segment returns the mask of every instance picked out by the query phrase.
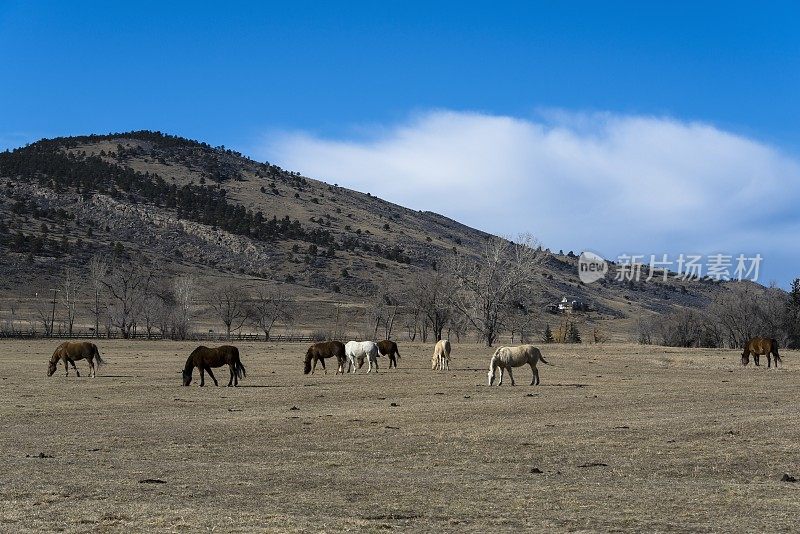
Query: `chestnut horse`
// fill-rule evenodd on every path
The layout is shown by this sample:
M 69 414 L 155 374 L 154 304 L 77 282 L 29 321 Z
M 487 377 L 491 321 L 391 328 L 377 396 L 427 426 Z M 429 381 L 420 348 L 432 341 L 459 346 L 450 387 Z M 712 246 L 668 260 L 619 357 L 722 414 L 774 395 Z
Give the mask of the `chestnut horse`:
M 771 356 L 774 356 L 775 368 L 782 361 L 778 352 L 778 344 L 776 340 L 771 338 L 756 337 L 746 341 L 742 355 L 742 365 L 749 365 L 749 354 L 753 355 L 754 365 L 760 366 L 759 355 L 766 355 L 768 360 L 768 368 L 772 366 Z
M 216 348 L 209 348 L 205 346 L 199 346 L 189 355 L 182 373 L 184 387 L 191 385 L 193 369 L 196 367 L 200 369 L 200 387 L 204 386 L 204 373 L 207 372 L 217 387 L 218 383 L 210 368 L 215 367 L 220 367 L 226 364 L 229 366 L 230 376 L 228 387 L 233 386 L 238 386 L 238 379 L 246 377 L 246 371 L 240 360 L 238 348 L 228 345 L 224 345 Z
M 344 374 L 344 366 L 346 361 L 345 348 L 344 344 L 338 341 L 328 341 L 314 344 L 309 347 L 306 354 L 304 364 L 304 374 L 313 374 L 318 361 L 327 374 L 324 359 L 331 357 L 336 357 L 338 364 L 336 375 L 340 373 Z
M 67 341 L 58 346 L 50 359 L 48 367 L 47 376 L 51 376 L 55 373 L 59 359 L 63 362 L 65 369 L 67 377 L 70 363 L 79 378 L 80 374 L 75 364 L 75 360 L 86 359 L 90 366 L 90 375 L 93 379 L 96 375 L 96 368 L 105 363 L 100 356 L 97 346 L 90 342 L 71 342 Z

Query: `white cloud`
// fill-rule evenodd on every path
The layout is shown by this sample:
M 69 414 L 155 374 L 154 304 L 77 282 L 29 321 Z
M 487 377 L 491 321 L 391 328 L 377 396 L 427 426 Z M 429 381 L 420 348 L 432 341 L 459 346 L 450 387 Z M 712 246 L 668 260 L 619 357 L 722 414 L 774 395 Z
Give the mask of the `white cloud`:
M 268 137 L 258 155 L 309 176 L 374 194 L 410 208 L 435 211 L 492 233 L 513 234 L 528 230 L 553 249 L 595 250 L 610 258 L 622 253 L 762 252 L 769 267 L 769 247 L 783 258 L 796 239 L 794 231 L 800 220 L 794 212 L 800 198 L 800 165 L 797 160 L 764 143 L 705 124 L 658 117 L 552 112 L 541 120 L 436 110 L 415 117 L 403 124 L 385 126 L 370 138 L 355 140 L 324 139 L 305 133 L 284 133 Z

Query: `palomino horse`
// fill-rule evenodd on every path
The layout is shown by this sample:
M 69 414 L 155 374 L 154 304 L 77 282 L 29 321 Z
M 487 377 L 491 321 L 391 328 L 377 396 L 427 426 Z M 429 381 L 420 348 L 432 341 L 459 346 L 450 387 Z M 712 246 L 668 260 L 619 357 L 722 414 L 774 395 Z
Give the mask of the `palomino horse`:
M 100 356 L 97 346 L 90 342 L 70 342 L 66 341 L 58 346 L 50 359 L 48 367 L 47 376 L 51 376 L 55 373 L 59 359 L 63 362 L 65 369 L 67 377 L 70 363 L 79 378 L 80 374 L 74 362 L 77 360 L 86 359 L 90 366 L 90 375 L 93 379 L 96 375 L 96 369 L 95 360 L 98 367 L 106 362 Z
M 498 367 L 500 370 L 500 379 L 497 385 L 502 385 L 504 370 L 507 370 L 513 387 L 515 384 L 512 371 L 512 367 L 519 367 L 529 363 L 533 373 L 531 385 L 537 385 L 540 383 L 537 365 L 538 361 L 550 365 L 543 358 L 539 349 L 531 345 L 522 345 L 514 347 L 501 347 L 497 349 L 492 357 L 489 365 L 488 380 L 488 385 L 491 386 L 495 378 L 495 373 Z
M 345 345 L 338 341 L 328 341 L 314 344 L 309 347 L 306 354 L 304 364 L 304 374 L 313 374 L 318 361 L 327 374 L 324 359 L 336 356 L 338 364 L 336 375 L 340 373 L 344 374 L 344 367 L 346 360 L 345 349 Z
M 378 373 L 378 345 L 371 341 L 349 341 L 345 346 L 345 353 L 348 359 L 348 373 L 351 367 L 354 374 L 357 369 L 356 361 L 366 359 L 368 363 L 368 369 L 367 373 L 371 372 L 373 365 Z
M 760 366 L 759 355 L 766 355 L 768 360 L 768 368 L 772 366 L 771 356 L 774 356 L 775 368 L 782 361 L 778 352 L 778 344 L 775 339 L 760 337 L 756 337 L 746 341 L 742 355 L 742 365 L 749 365 L 749 355 L 752 354 L 756 366 Z
M 238 379 L 246 377 L 246 371 L 240 360 L 238 348 L 227 345 L 214 348 L 209 348 L 205 346 L 198 346 L 189 356 L 182 372 L 183 386 L 190 386 L 192 379 L 193 369 L 196 367 L 200 369 L 200 387 L 204 386 L 204 373 L 207 372 L 217 387 L 219 385 L 211 370 L 212 367 L 220 367 L 226 364 L 229 366 L 230 376 L 228 387 L 232 386 L 238 386 Z
M 433 370 L 439 369 L 440 370 L 450 369 L 450 360 L 451 346 L 449 340 L 444 339 L 437 342 L 435 346 L 431 362 Z

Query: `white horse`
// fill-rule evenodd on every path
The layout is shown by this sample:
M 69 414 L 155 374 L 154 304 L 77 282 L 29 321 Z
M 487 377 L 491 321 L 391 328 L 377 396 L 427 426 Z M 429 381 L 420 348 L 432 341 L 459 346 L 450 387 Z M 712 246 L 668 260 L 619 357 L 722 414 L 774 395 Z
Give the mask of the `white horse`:
M 513 387 L 515 384 L 512 371 L 512 367 L 519 367 L 529 363 L 533 373 L 531 385 L 537 385 L 540 383 L 537 362 L 540 361 L 546 364 L 550 365 L 542 356 L 539 349 L 531 345 L 520 345 L 522 346 L 510 347 L 505 346 L 497 349 L 492 357 L 489 365 L 488 380 L 489 387 L 493 384 L 496 369 L 500 368 L 500 379 L 497 385 L 502 385 L 504 370 L 507 370 Z
M 432 366 L 432 370 L 450 370 L 450 358 L 451 346 L 449 340 L 444 339 L 437 342 L 435 346 L 431 362 Z
M 354 374 L 357 369 L 357 360 L 362 360 L 366 358 L 369 364 L 367 373 L 371 372 L 373 364 L 377 374 L 378 370 L 378 345 L 372 341 L 350 341 L 345 344 L 345 354 L 348 360 L 348 367 L 347 372 L 350 372 L 351 367 Z

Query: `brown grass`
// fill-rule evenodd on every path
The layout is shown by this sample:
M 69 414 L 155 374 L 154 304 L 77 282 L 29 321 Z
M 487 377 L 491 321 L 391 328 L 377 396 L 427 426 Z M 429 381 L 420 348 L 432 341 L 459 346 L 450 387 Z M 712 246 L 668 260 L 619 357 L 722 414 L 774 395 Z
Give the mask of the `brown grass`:
M 302 375 L 303 345 L 241 344 L 248 375 L 241 388 L 181 388 L 179 371 L 193 344 L 166 342 L 99 342 L 101 352 L 108 363 L 95 379 L 45 375 L 47 361 L 57 341 L 0 343 L 3 483 L 0 487 L 0 530 L 127 531 L 305 531 L 309 530 L 516 531 L 523 530 L 771 531 L 795 529 L 800 510 L 800 485 L 779 481 L 785 471 L 800 477 L 797 353 L 783 351 L 784 370 L 741 369 L 737 351 L 674 349 L 629 345 L 543 346 L 543 354 L 554 366 L 541 366 L 542 386 L 529 387 L 529 369 L 516 370 L 517 388 L 485 386 L 489 351 L 474 345 L 454 345 L 452 372 L 429 371 L 430 347 L 400 343 L 400 369 L 369 376 Z M 228 383 L 226 369 L 215 373 L 222 384 Z M 161 479 L 165 484 L 139 483 L 146 479 Z M 88 376 L 84 361 L 77 366 Z

